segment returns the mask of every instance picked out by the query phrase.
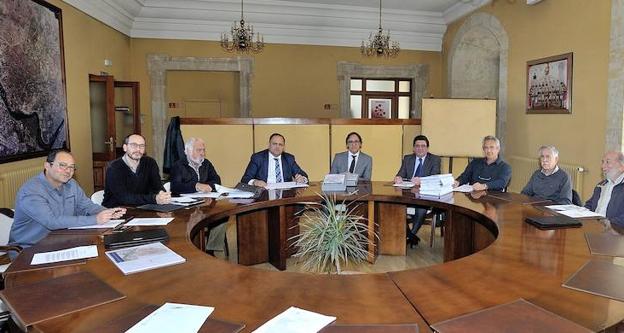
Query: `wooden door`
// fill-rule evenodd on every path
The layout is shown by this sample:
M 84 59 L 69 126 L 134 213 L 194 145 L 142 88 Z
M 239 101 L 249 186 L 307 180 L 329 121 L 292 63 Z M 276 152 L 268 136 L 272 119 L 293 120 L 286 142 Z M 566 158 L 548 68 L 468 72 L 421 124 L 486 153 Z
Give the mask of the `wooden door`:
M 114 94 L 114 80 L 113 76 L 99 75 L 89 75 L 90 110 L 91 128 L 91 134 L 94 186 L 95 191 L 102 190 L 104 186 L 105 168 L 107 163 L 115 158 L 115 117 Z

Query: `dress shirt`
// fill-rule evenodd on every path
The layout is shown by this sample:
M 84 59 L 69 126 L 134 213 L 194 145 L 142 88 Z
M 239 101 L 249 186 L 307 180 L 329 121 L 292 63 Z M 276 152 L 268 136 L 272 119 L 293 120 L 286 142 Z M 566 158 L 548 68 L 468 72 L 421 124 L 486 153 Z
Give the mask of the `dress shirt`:
M 354 169 L 354 171 L 357 166 L 358 159 L 360 151 L 359 153 L 359 151 L 355 154 L 354 154 L 349 151 L 348 150 L 349 157 L 348 155 L 347 171 L 349 171 L 351 164 L 352 160 L 355 159 Z
M 287 182 L 292 180 L 288 180 L 284 179 L 283 165 L 281 157 L 281 155 L 276 157 L 276 156 L 272 155 L 271 152 L 267 152 L 269 156 L 268 166 L 267 183 L 276 183 L 275 163 L 276 163 L 275 159 L 277 158 L 279 161 L 280 168 L 280 172 L 282 176 L 282 182 Z M 251 179 L 248 183 L 248 184 L 253 185 L 253 182 L 257 179 Z
M 418 171 L 418 166 L 422 164 L 421 169 L 421 171 L 424 167 L 425 159 L 427 155 L 425 154 L 424 156 L 420 157 L 416 155 L 414 167 L 414 173 L 412 176 L 412 178 L 417 176 L 416 173 L 417 169 Z M 424 169 L 422 172 L 424 173 Z M 420 158 L 420 162 L 419 160 Z
M 607 208 L 609 203 L 611 199 L 612 192 L 615 185 L 620 184 L 624 179 L 624 172 L 614 181 L 607 179 L 605 184 L 601 186 L 602 188 L 600 194 L 600 196 L 595 212 L 601 215 L 606 217 Z
M 512 171 L 510 165 L 508 164 L 499 156 L 495 162 L 487 164 L 486 158 L 476 158 L 469 163 L 465 170 L 457 179 L 459 185 L 479 183 L 487 185 L 487 190 L 500 191 L 505 189 L 511 178 Z
M 57 189 L 50 184 L 46 178 L 44 172 L 43 172 L 27 181 L 20 189 L 17 194 L 14 221 L 11 227 L 9 244 L 25 247 L 31 246 L 46 236 L 50 231 L 59 229 L 96 224 L 96 215 L 105 208 L 95 204 L 88 198 L 75 180 L 71 179 Z

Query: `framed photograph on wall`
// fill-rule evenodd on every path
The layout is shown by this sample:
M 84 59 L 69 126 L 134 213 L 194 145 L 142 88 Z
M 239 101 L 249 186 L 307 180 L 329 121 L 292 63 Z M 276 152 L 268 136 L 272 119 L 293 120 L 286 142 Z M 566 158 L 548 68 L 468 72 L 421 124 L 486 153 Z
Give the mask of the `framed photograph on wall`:
M 42 0 L 1 0 L 0 5 L 0 70 L 0 163 L 47 155 L 50 150 L 60 148 L 69 148 L 62 26 L 62 15 L 60 9 Z
M 369 98 L 368 101 L 368 118 L 374 118 L 391 119 L 391 107 L 392 99 L 376 98 Z
M 573 53 L 559 55 L 530 61 L 527 62 L 527 78 L 526 113 L 533 114 L 571 114 L 572 88 Z

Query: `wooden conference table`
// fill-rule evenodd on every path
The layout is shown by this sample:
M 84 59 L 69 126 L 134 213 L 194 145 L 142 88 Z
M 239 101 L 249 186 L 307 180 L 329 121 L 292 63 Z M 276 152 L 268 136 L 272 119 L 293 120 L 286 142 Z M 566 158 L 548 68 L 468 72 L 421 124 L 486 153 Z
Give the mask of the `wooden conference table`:
M 360 185 L 360 191 L 348 198 L 360 202 L 373 227 L 377 226 L 380 237 L 377 247 L 370 247 L 370 261 L 378 253 L 400 254 L 405 251 L 405 205 L 422 204 L 446 211 L 444 263 L 424 268 L 389 273 L 335 276 L 258 270 L 211 257 L 201 251 L 204 228 L 235 215 L 237 219 L 239 262 L 245 265 L 268 260 L 280 269 L 288 254 L 286 227 L 300 202 L 319 201 L 320 185 L 314 184 L 306 189 L 284 191 L 279 199 L 269 200 L 266 196 L 252 203 L 233 203 L 228 200 L 210 201 L 199 207 L 179 210 L 171 214 L 176 219 L 166 226 L 170 239 L 167 246 L 185 258 L 187 263 L 125 276 L 104 256 L 101 237 L 92 233 L 56 232 L 20 255 L 28 257 L 34 252 L 79 242 L 97 243 L 101 256 L 81 264 L 32 271 L 13 264 L 6 274 L 6 289 L 80 271 L 88 271 L 125 295 L 125 299 L 36 324 L 34 329 L 44 332 L 88 332 L 120 320 L 145 306 L 174 302 L 212 306 L 216 308 L 211 318 L 245 324 L 245 331 L 251 331 L 291 305 L 337 317 L 338 324 L 394 324 L 417 323 L 421 332 L 430 331 L 429 325 L 467 313 L 522 298 L 595 331 L 613 326 L 624 318 L 624 303 L 565 288 L 560 285 L 591 257 L 584 236 L 584 232 L 601 232 L 602 226 L 597 220 L 585 220 L 582 228 L 542 231 L 523 222 L 526 216 L 549 215 L 542 208 L 528 204 L 529 199 L 519 194 L 481 193 L 479 198 L 456 192 L 449 202 L 421 199 L 409 190 L 399 190 L 382 181 Z M 54 304 L 36 304 L 44 309 Z

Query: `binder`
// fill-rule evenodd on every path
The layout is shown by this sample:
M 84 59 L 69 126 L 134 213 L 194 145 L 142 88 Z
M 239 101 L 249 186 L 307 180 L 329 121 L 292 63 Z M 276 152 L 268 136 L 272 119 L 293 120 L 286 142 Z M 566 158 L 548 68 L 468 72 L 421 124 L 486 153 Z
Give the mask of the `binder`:
M 106 249 L 116 249 L 125 247 L 134 246 L 155 242 L 166 242 L 169 238 L 168 234 L 164 228 L 157 228 L 156 229 L 152 229 L 136 231 L 128 231 L 110 234 L 104 236 L 104 244 Z

